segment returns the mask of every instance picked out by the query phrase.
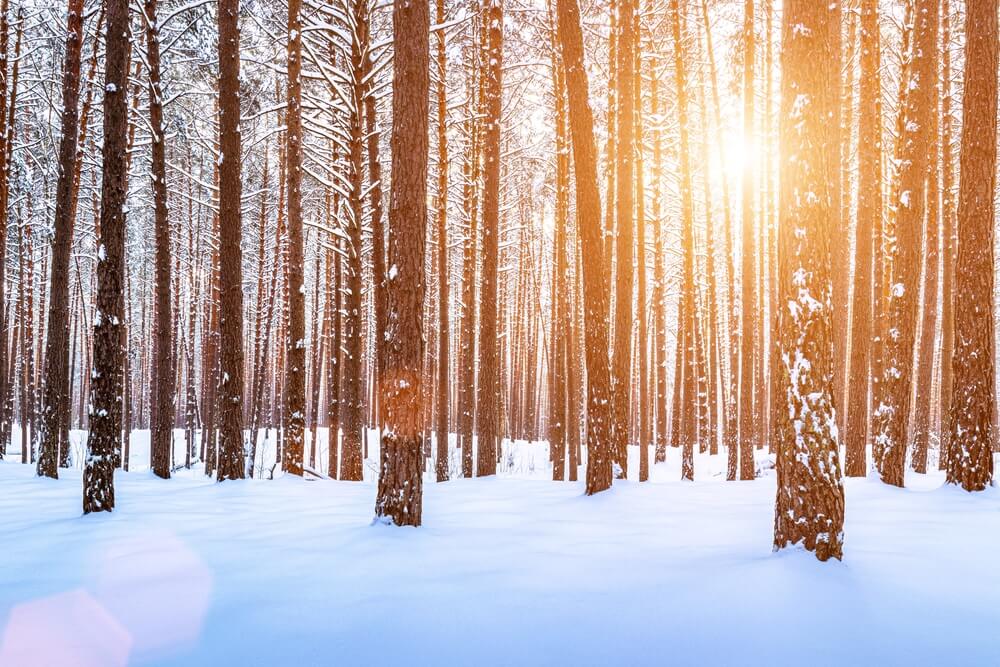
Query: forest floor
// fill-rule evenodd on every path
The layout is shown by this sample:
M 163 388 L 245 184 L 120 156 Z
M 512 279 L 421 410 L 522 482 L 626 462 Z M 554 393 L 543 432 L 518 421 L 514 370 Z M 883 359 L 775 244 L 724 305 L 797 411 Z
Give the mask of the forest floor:
M 126 665 L 255 665 L 305 667 L 328 665 L 865 665 L 1000 664 L 1000 488 L 973 495 L 943 485 L 941 474 L 909 475 L 907 489 L 888 488 L 873 478 L 846 480 L 845 561 L 822 564 L 800 549 L 771 553 L 774 477 L 768 470 L 756 481 L 724 483 L 724 457 L 697 457 L 697 482 L 679 482 L 679 452 L 653 468 L 651 483 L 619 482 L 608 493 L 586 498 L 582 483 L 551 483 L 545 445 L 516 444 L 497 477 L 425 484 L 421 529 L 372 525 L 375 484 L 282 478 L 213 484 L 198 469 L 182 470 L 166 482 L 135 463 L 147 459 L 139 436 L 132 471 L 116 476 L 117 509 L 113 514 L 81 516 L 81 473 L 62 469 L 58 481 L 40 479 L 14 455 L 0 466 L 0 667 L 120 667 Z

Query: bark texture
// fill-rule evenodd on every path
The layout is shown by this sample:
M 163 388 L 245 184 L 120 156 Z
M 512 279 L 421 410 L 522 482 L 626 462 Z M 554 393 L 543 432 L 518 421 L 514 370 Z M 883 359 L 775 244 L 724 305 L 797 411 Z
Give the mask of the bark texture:
M 777 411 L 777 490 L 774 541 L 775 550 L 799 543 L 822 560 L 842 558 L 844 502 L 833 402 L 834 380 L 832 286 L 832 236 L 837 232 L 834 223 L 839 217 L 839 194 L 832 182 L 837 178 L 836 163 L 839 147 L 828 123 L 832 109 L 837 103 L 838 73 L 833 52 L 833 31 L 839 31 L 838 13 L 812 0 L 788 0 L 785 4 L 782 42 L 780 215 L 778 255 L 779 303 L 787 305 L 779 311 L 778 343 L 782 362 L 777 370 L 788 410 Z

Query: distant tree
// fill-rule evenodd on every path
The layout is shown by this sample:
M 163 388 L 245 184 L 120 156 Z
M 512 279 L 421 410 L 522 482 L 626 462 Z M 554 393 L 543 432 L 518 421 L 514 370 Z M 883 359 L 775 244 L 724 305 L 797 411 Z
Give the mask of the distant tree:
M 785 0 L 782 44 L 780 217 L 778 254 L 779 302 L 789 304 L 779 311 L 778 341 L 782 361 L 777 378 L 784 389 L 786 411 L 777 411 L 777 490 L 774 543 L 776 549 L 800 543 L 822 560 L 842 557 L 843 541 L 844 496 L 835 426 L 833 398 L 834 383 L 831 238 L 837 231 L 832 224 L 839 216 L 840 199 L 832 183 L 837 176 L 835 158 L 839 147 L 828 123 L 832 107 L 838 103 L 838 62 L 833 56 L 833 32 L 840 30 L 838 15 L 827 4 L 806 0 Z
M 388 275 L 385 373 L 381 385 L 385 421 L 375 513 L 377 518 L 399 525 L 421 526 L 422 508 L 423 439 L 421 419 L 423 331 L 422 322 L 425 281 L 424 271 L 427 215 L 428 114 L 430 78 L 429 69 L 429 3 L 395 0 L 393 10 L 395 53 L 393 63 L 392 148 L 388 260 L 392 268 Z
M 954 280 L 955 349 L 951 361 L 953 377 L 950 423 L 951 446 L 948 457 L 947 481 L 969 491 L 981 491 L 988 486 L 993 475 L 992 422 L 996 401 L 994 343 L 994 259 L 996 170 L 997 166 L 998 46 L 998 16 L 996 0 L 970 0 L 967 4 L 963 116 L 961 137 L 960 182 L 958 209 L 958 249 Z
M 127 193 L 127 104 L 130 32 L 129 27 L 129 4 L 127 0 L 107 0 L 107 26 L 103 113 L 104 113 L 100 223 L 98 246 L 96 313 L 94 319 L 93 352 L 94 363 L 90 402 L 90 427 L 83 476 L 83 512 L 113 511 L 115 505 L 114 475 L 121 436 L 125 317 L 125 204 Z

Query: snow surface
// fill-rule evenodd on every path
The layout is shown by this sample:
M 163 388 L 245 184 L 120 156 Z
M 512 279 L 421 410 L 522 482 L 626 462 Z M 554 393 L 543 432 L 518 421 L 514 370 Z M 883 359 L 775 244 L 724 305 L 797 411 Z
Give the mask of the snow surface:
M 551 483 L 545 444 L 508 443 L 500 476 L 425 484 L 423 528 L 372 525 L 375 484 L 282 478 L 213 483 L 196 470 L 180 470 L 171 481 L 159 480 L 136 462 L 148 460 L 148 433 L 134 434 L 133 472 L 116 474 L 116 512 L 82 517 L 80 470 L 61 470 L 58 481 L 37 478 L 15 453 L 0 465 L 0 667 L 119 667 L 125 665 L 270 665 L 300 667 L 324 665 L 877 665 L 1000 665 L 1000 488 L 973 495 L 942 485 L 941 475 L 909 475 L 907 490 L 888 487 L 873 478 L 848 480 L 845 561 L 823 564 L 801 550 L 771 552 L 774 477 L 769 471 L 753 482 L 724 482 L 725 457 L 697 457 L 697 482 L 680 482 L 678 450 L 653 469 L 651 483 L 617 482 L 610 492 L 587 498 L 581 483 Z

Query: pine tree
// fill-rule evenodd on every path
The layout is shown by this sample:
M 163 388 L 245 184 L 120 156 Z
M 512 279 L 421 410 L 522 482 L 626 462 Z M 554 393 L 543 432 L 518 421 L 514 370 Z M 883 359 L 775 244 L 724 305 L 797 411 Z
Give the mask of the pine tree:
M 58 154 L 58 173 L 53 234 L 51 279 L 45 360 L 45 385 L 38 436 L 38 475 L 58 478 L 58 467 L 62 451 L 68 448 L 68 432 L 63 430 L 60 408 L 64 403 L 68 404 L 70 391 L 68 330 L 69 326 L 69 268 L 75 217 L 72 210 L 73 176 L 76 172 L 79 121 L 78 110 L 81 53 L 83 36 L 83 0 L 69 0 L 62 87 L 63 110 L 61 119 L 62 129 Z
M 303 230 L 301 193 L 302 131 L 301 104 L 302 28 L 300 18 L 301 0 L 289 0 L 287 18 L 287 57 L 286 166 L 288 245 L 289 317 L 289 331 L 286 337 L 286 371 L 284 389 L 285 411 L 284 417 L 285 445 L 283 450 L 282 467 L 288 473 L 299 476 L 303 474 L 305 415 L 305 382 L 306 366 L 305 343 L 305 299 Z
M 876 100 L 880 96 L 878 0 L 861 0 L 859 100 L 857 167 L 858 185 L 856 216 L 855 261 L 851 331 L 850 387 L 845 426 L 845 475 L 858 477 L 866 475 L 866 453 L 869 418 L 869 381 L 871 365 L 871 341 L 873 329 L 872 309 L 873 305 L 873 244 L 881 229 L 882 201 L 880 154 L 881 121 Z
M 449 281 L 447 215 L 449 182 L 448 177 L 449 162 L 447 128 L 447 95 L 446 86 L 447 62 L 445 29 L 437 30 L 437 42 L 436 59 L 438 70 L 438 77 L 436 94 L 438 158 L 437 171 L 437 221 L 439 310 L 438 333 L 438 372 L 436 430 L 437 449 L 436 478 L 439 483 L 449 478 L 448 460 L 449 440 L 449 307 Z M 436 13 L 436 24 L 443 25 L 446 19 L 444 0 L 437 0 Z
M 593 116 L 589 104 L 588 80 L 584 62 L 583 38 L 578 0 L 556 0 L 557 25 L 566 80 L 569 122 L 575 173 L 577 225 L 581 247 L 579 252 L 588 260 L 583 262 L 585 351 L 587 375 L 587 445 L 588 455 L 586 493 L 590 495 L 609 489 L 612 483 L 612 454 L 609 450 L 610 410 L 610 371 L 608 363 L 607 278 L 603 259 L 604 247 L 601 228 L 601 206 L 597 172 L 597 158 Z
M 635 0 L 616 0 L 617 13 L 616 90 L 615 181 L 615 279 L 614 346 L 612 352 L 612 450 L 616 466 L 615 473 L 617 478 L 626 478 L 628 470 L 629 421 L 631 352 L 633 333 L 634 247 L 635 204 L 634 200 L 635 176 L 635 84 L 634 80 L 635 44 Z
M 362 299 L 362 232 L 364 212 L 364 95 L 365 91 L 364 66 L 368 44 L 361 28 L 367 25 L 368 0 L 354 0 L 353 35 L 350 54 L 351 74 L 350 84 L 351 102 L 348 151 L 350 188 L 347 227 L 347 249 L 344 336 L 346 340 L 343 360 L 340 415 L 343 432 L 341 470 L 341 480 L 361 481 L 363 476 L 364 438 L 364 400 L 362 382 L 363 378 Z
M 955 349 L 951 359 L 953 385 L 950 409 L 951 445 L 948 458 L 947 481 L 971 492 L 986 489 L 993 475 L 992 422 L 995 406 L 995 362 L 993 345 L 995 208 L 997 154 L 998 56 L 998 15 L 996 0 L 968 0 L 965 30 L 966 39 L 958 214 L 958 248 L 954 279 L 954 307 Z
M 502 0 L 487 0 L 484 17 L 487 40 L 484 70 L 484 89 L 483 174 L 484 178 L 482 206 L 482 272 L 480 277 L 479 376 L 477 387 L 477 411 L 478 443 L 476 465 L 476 476 L 495 475 L 500 450 L 501 428 L 501 385 L 498 337 L 498 292 L 499 264 L 501 137 L 503 38 L 503 15 Z
M 172 437 L 174 422 L 175 375 L 176 369 L 174 355 L 170 234 L 170 223 L 168 213 L 162 89 L 161 85 L 159 31 L 157 20 L 157 0 L 145 0 L 144 18 L 149 76 L 149 110 L 152 144 L 151 176 L 154 204 L 155 254 L 155 295 L 154 343 L 151 386 L 153 393 L 150 399 L 152 432 L 151 437 L 151 464 L 154 474 L 162 478 L 170 478 L 172 463 Z
M 113 511 L 115 505 L 114 472 L 121 435 L 125 312 L 124 308 L 125 274 L 125 202 L 127 194 L 126 144 L 127 140 L 127 96 L 130 34 L 127 0 L 107 0 L 107 33 L 106 42 L 101 204 L 97 273 L 98 284 L 93 339 L 93 374 L 90 403 L 90 425 L 83 479 L 83 512 Z
M 382 454 L 375 511 L 376 517 L 399 526 L 421 524 L 423 466 L 421 412 L 422 382 L 421 367 L 423 342 L 424 256 L 427 219 L 426 203 L 428 150 L 429 55 L 429 3 L 395 0 L 393 8 L 393 27 L 395 38 L 392 114 L 392 163 L 389 220 L 390 229 L 388 255 L 390 266 L 387 296 L 388 310 L 385 353 L 385 373 L 381 385 L 386 430 L 382 433 Z
M 828 124 L 832 108 L 837 102 L 837 61 L 833 56 L 833 31 L 840 31 L 839 13 L 814 0 L 785 0 L 782 46 L 780 223 L 779 228 L 779 302 L 790 306 L 779 310 L 778 342 L 782 361 L 776 378 L 784 388 L 786 411 L 777 411 L 777 490 L 774 543 L 776 549 L 800 543 L 822 560 L 842 557 L 843 541 L 844 496 L 834 418 L 833 389 L 832 237 L 837 231 L 832 223 L 838 218 L 839 196 L 832 182 L 837 177 L 835 156 L 840 149 Z
M 884 354 L 874 400 L 879 407 L 874 411 L 873 455 L 883 481 L 894 486 L 903 486 L 907 440 L 907 425 L 911 400 L 913 355 L 916 333 L 919 280 L 920 233 L 925 209 L 926 186 L 930 169 L 930 121 L 934 108 L 937 74 L 933 67 L 938 21 L 938 0 L 917 0 L 912 51 L 905 81 L 905 103 L 902 114 L 904 120 L 899 140 L 900 156 L 898 182 L 891 197 L 890 242 L 886 250 L 890 265 L 888 299 L 885 305 Z
M 756 331 L 756 283 L 754 255 L 754 227 L 753 190 L 755 182 L 752 159 L 745 159 L 743 171 L 742 198 L 742 259 L 740 321 L 741 325 L 740 346 L 739 419 L 739 472 L 741 480 L 752 480 L 755 474 L 753 453 L 754 441 L 757 430 L 754 420 L 754 388 L 753 384 Z M 755 54 L 754 0 L 745 0 L 743 32 L 743 126 L 744 142 L 749 142 L 754 132 L 754 76 Z
M 697 353 L 697 331 L 695 271 L 694 223 L 687 99 L 687 76 L 681 27 L 682 23 L 680 0 L 670 0 L 670 12 L 674 50 L 675 85 L 680 141 L 678 146 L 680 179 L 683 273 L 678 318 L 678 352 L 683 355 L 679 368 L 682 372 L 675 375 L 675 397 L 674 406 L 675 424 L 680 424 L 680 434 L 674 429 L 674 441 L 679 441 L 682 449 L 682 479 L 694 480 L 694 448 L 698 437 L 697 428 L 697 384 L 699 376 Z
M 239 0 L 219 0 L 218 16 L 219 30 L 219 217 L 219 246 L 226 249 L 220 256 L 219 293 L 219 328 L 220 374 L 218 385 L 218 481 L 244 478 L 243 416 L 244 366 L 241 225 L 241 190 L 240 83 Z

